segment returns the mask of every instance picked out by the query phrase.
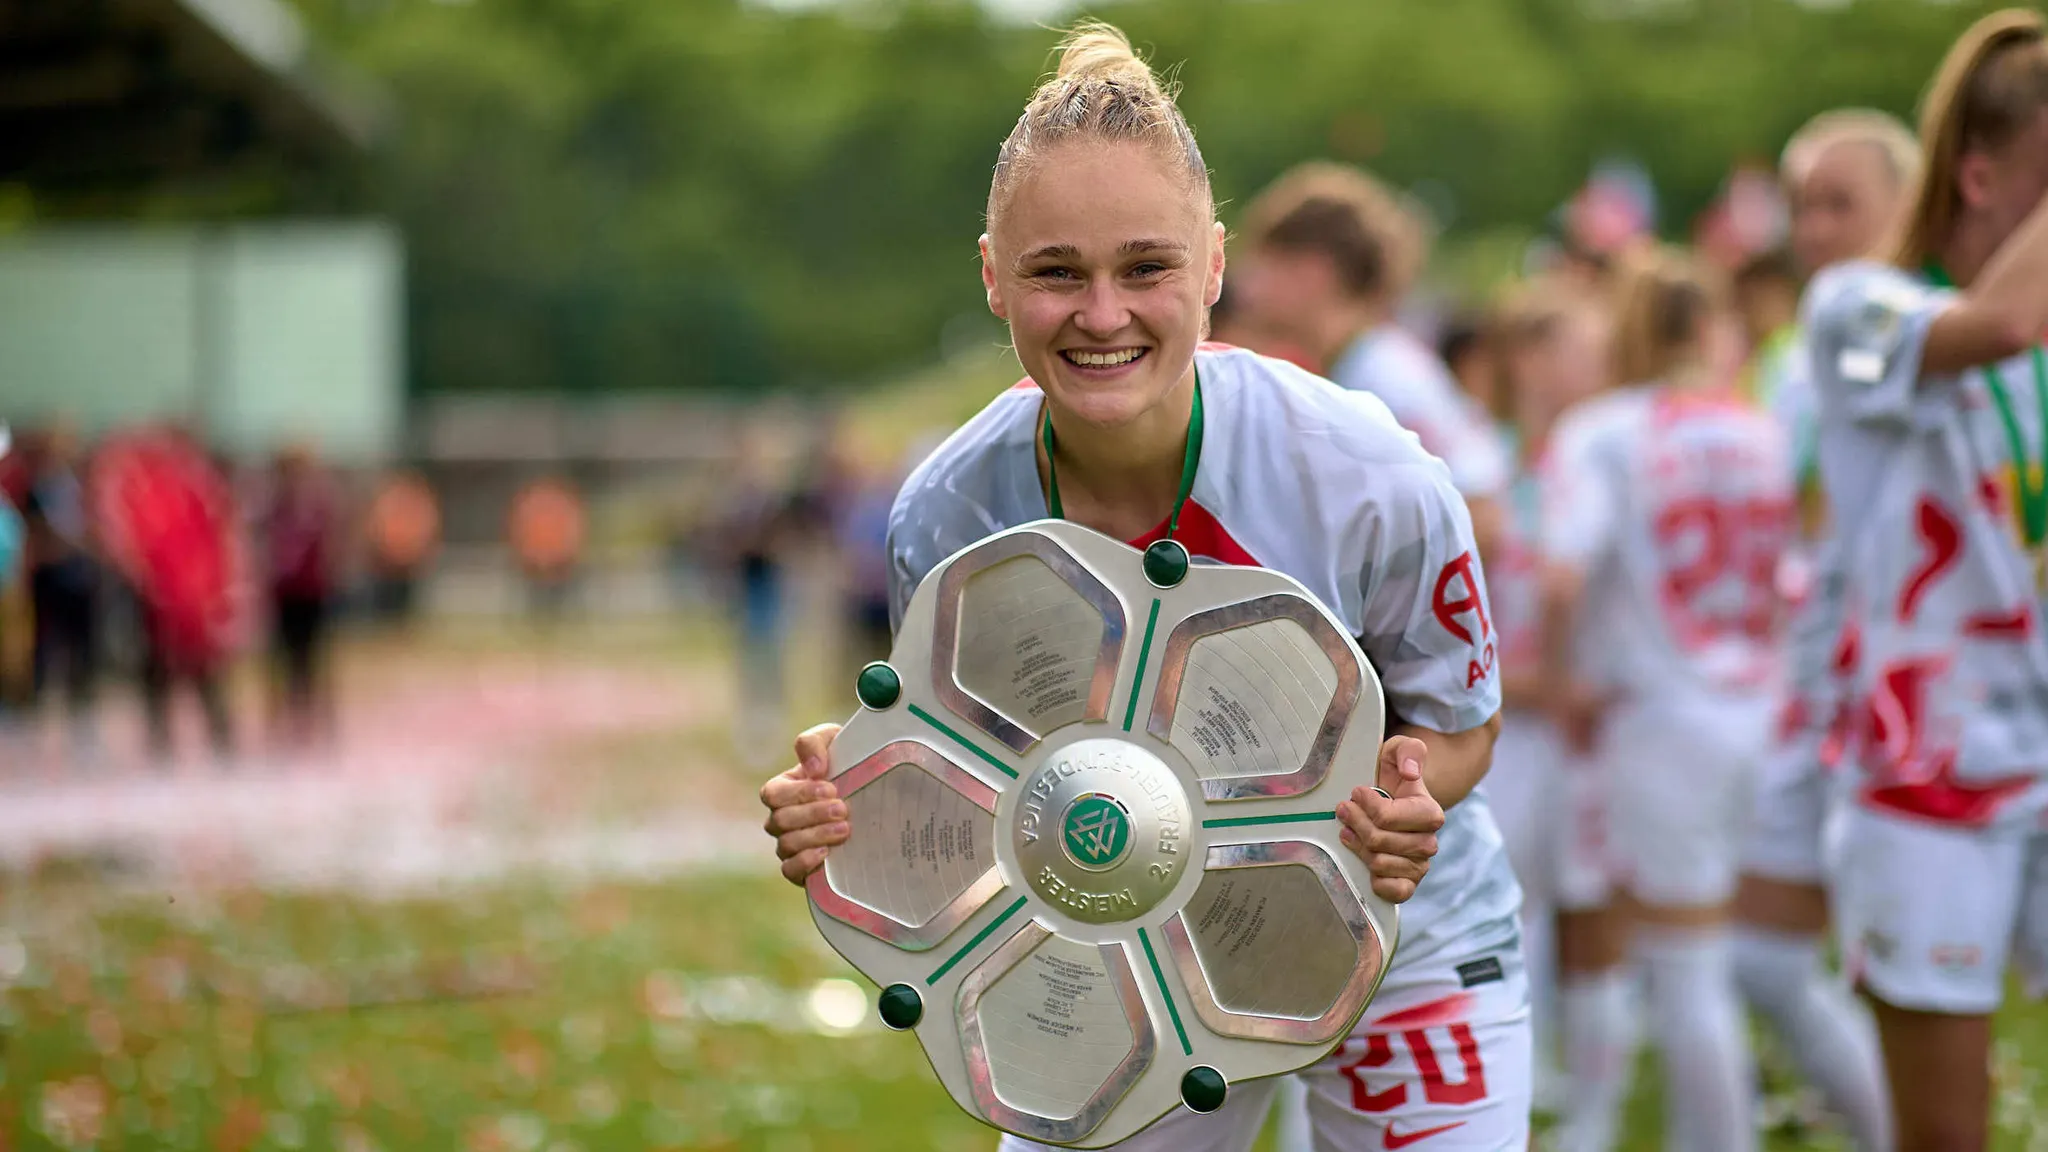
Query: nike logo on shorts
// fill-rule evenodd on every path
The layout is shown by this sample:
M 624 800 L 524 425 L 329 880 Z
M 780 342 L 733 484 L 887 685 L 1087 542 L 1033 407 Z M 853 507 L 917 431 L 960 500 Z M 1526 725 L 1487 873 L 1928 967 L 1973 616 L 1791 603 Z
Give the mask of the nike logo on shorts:
M 1465 1122 L 1461 1121 L 1430 1128 L 1420 1129 L 1406 1134 L 1398 1133 L 1390 1122 L 1384 1133 L 1384 1148 L 1389 1152 L 1394 1152 L 1435 1136 L 1463 1126 Z

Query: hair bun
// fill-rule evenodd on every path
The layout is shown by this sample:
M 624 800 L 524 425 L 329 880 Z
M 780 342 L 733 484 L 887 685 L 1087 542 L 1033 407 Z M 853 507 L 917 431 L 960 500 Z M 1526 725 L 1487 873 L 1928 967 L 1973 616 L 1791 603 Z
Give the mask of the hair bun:
M 1060 55 L 1056 75 L 1058 79 L 1098 79 L 1134 82 L 1147 86 L 1156 86 L 1157 81 L 1148 65 L 1141 60 L 1123 32 L 1111 25 L 1100 21 L 1084 21 L 1073 28 L 1059 44 Z

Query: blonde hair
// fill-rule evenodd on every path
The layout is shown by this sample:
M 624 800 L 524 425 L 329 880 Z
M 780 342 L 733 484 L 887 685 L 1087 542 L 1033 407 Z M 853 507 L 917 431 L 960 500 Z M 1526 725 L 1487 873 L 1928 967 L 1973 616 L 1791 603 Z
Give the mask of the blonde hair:
M 1796 187 L 1808 174 L 1826 150 L 1839 144 L 1854 144 L 1872 147 L 1880 153 L 1895 188 L 1915 183 L 1920 173 L 1920 147 L 1912 130 L 1900 119 L 1882 111 L 1860 108 L 1827 110 L 1813 117 L 1789 139 L 1781 155 L 1780 172 L 1787 184 Z
M 1919 134 L 1925 164 L 1913 202 L 1891 256 L 1900 267 L 1916 269 L 1935 256 L 1952 231 L 1961 202 L 1956 183 L 1959 162 L 1967 151 L 2002 149 L 2041 110 L 2048 107 L 2048 22 L 2037 12 L 2012 8 L 1986 16 L 1971 26 L 1950 49 L 1936 73 L 1922 104 Z
M 1627 385 L 1662 380 L 1700 353 L 1705 322 L 1726 305 L 1726 287 L 1700 263 L 1684 251 L 1668 246 L 1659 246 L 1630 256 L 1622 262 L 1616 284 L 1613 375 L 1614 384 Z
M 1209 174 L 1192 131 L 1175 103 L 1175 94 L 1136 53 L 1122 31 L 1104 22 L 1086 21 L 1073 26 L 1058 45 L 1059 61 L 1055 74 L 1040 84 L 999 150 L 986 209 L 991 231 L 1017 182 L 1038 154 L 1060 142 L 1083 137 L 1150 142 L 1173 157 L 1192 187 L 1198 190 L 1207 211 L 1214 213 Z
M 1320 252 L 1332 258 L 1343 286 L 1355 296 L 1403 295 L 1423 270 L 1429 251 L 1432 230 L 1425 216 L 1384 184 L 1358 168 L 1327 162 L 1309 162 L 1288 170 L 1264 190 L 1247 206 L 1241 231 L 1252 246 Z

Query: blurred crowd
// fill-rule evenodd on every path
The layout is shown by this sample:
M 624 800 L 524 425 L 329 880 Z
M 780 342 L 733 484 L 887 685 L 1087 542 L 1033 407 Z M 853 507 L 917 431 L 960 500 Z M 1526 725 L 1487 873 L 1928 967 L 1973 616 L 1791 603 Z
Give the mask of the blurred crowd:
M 68 760 L 91 763 L 100 747 L 99 707 L 108 685 L 132 683 L 144 703 L 152 755 L 171 757 L 180 698 L 196 701 L 213 754 L 224 759 L 238 751 L 227 674 L 246 656 L 262 654 L 267 684 L 266 745 L 303 749 L 332 739 L 336 717 L 327 653 L 338 621 L 388 628 L 413 618 L 443 550 L 441 494 L 427 476 L 405 468 L 373 473 L 328 464 L 307 443 L 289 444 L 257 464 L 239 462 L 176 425 L 136 426 L 88 441 L 66 426 L 13 426 L 0 448 L 0 729 L 44 719 L 63 730 Z M 719 475 L 711 501 L 666 525 L 673 604 L 711 600 L 726 607 L 737 638 L 742 713 L 764 724 L 781 713 L 787 681 L 782 653 L 805 608 L 805 589 L 824 580 L 845 667 L 887 655 L 890 628 L 883 538 L 901 469 L 877 465 L 822 433 L 795 455 L 748 447 Z M 522 482 L 504 506 L 500 555 L 524 587 L 526 607 L 540 620 L 562 615 L 599 562 L 593 560 L 589 504 L 609 493 L 548 471 Z
M 260 467 L 240 469 L 179 426 L 125 428 L 88 443 L 66 427 L 13 428 L 0 470 L 0 536 L 19 542 L 0 554 L 0 723 L 42 713 L 62 716 L 70 758 L 90 763 L 99 748 L 98 704 L 110 679 L 132 679 L 141 691 L 152 755 L 172 755 L 174 702 L 185 688 L 197 700 L 214 753 L 225 758 L 235 751 L 235 732 L 224 680 L 233 659 L 261 641 L 269 646 L 273 667 L 268 726 L 280 744 L 303 747 L 332 735 L 331 692 L 323 670 L 326 640 L 340 594 L 359 578 L 375 591 L 368 599 L 385 615 L 401 615 L 436 534 L 432 502 L 409 477 L 390 477 L 367 505 L 352 507 L 339 480 L 306 445 L 286 445 Z

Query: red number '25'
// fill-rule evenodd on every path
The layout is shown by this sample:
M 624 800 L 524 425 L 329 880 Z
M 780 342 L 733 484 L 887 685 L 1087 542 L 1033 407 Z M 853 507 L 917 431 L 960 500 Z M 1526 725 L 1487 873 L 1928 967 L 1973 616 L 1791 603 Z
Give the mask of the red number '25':
M 1734 634 L 1765 639 L 1772 630 L 1777 611 L 1776 577 L 1778 565 L 1790 541 L 1794 522 L 1793 503 L 1782 499 L 1722 501 L 1707 497 L 1687 497 L 1667 503 L 1654 520 L 1654 531 L 1659 552 L 1678 561 L 1664 570 L 1660 594 L 1666 617 L 1681 645 L 1692 649 Z

